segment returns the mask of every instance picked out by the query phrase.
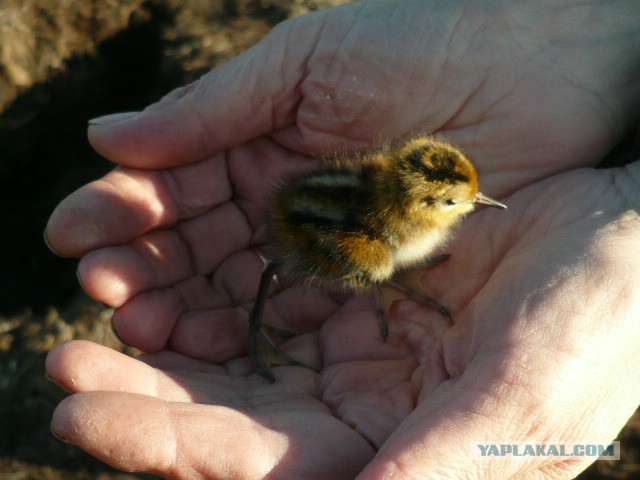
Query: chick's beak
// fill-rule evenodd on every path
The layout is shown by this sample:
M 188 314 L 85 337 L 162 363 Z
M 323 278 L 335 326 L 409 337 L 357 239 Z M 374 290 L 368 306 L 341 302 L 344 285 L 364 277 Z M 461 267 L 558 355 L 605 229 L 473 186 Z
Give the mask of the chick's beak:
M 508 206 L 483 194 L 478 192 L 474 202 L 475 204 L 479 204 L 497 208 L 505 210 Z

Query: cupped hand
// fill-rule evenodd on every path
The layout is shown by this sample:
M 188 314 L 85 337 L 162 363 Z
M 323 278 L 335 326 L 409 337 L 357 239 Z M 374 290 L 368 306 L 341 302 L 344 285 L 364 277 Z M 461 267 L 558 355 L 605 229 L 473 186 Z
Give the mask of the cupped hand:
M 640 299 L 636 286 L 640 280 L 640 220 L 637 213 L 640 164 L 625 171 L 581 171 L 566 173 L 528 188 L 509 198 L 509 212 L 482 211 L 469 219 L 450 249 L 451 259 L 426 272 L 423 278 L 425 289 L 451 309 L 453 324 L 426 307 L 405 299 L 392 306 L 389 338 L 384 344 L 377 331 L 372 300 L 362 296 L 337 304 L 287 287 L 270 298 L 277 321 L 296 313 L 301 324 L 314 312 L 299 310 L 308 300 L 328 318 L 318 327 L 285 344 L 287 353 L 322 368 L 320 374 L 301 367 L 274 367 L 275 385 L 252 373 L 248 360 L 227 352 L 242 349 L 247 337 L 226 331 L 224 310 L 192 314 L 208 316 L 210 332 L 192 336 L 189 348 L 201 354 L 182 355 L 167 351 L 144 356 L 141 362 L 96 345 L 80 342 L 63 345 L 51 353 L 46 364 L 50 376 L 75 395 L 63 402 L 54 415 L 53 427 L 57 434 L 120 469 L 151 471 L 170 478 L 223 478 L 353 478 L 367 463 L 361 478 L 417 478 L 442 475 L 459 478 L 505 478 L 520 474 L 532 478 L 571 478 L 595 458 L 567 459 L 560 458 L 481 459 L 478 444 L 599 442 L 604 445 L 614 437 L 640 400 L 638 353 Z M 221 365 L 191 358 L 208 355 Z
M 540 15 L 532 26 L 510 8 L 494 11 L 463 10 L 451 3 L 430 10 L 426 2 L 363 2 L 286 22 L 259 45 L 197 82 L 138 114 L 103 119 L 88 132 L 95 149 L 122 166 L 67 198 L 53 214 L 47 229 L 47 241 L 60 255 L 80 256 L 79 277 L 88 294 L 117 308 L 113 326 L 123 341 L 150 353 L 140 362 L 86 343 L 70 343 L 53 351 L 48 360 L 49 375 L 75 394 L 57 409 L 53 426 L 58 434 L 118 468 L 155 472 L 173 478 L 208 477 L 351 478 L 364 467 L 363 478 L 409 478 L 442 474 L 467 477 L 538 472 L 540 476 L 580 471 L 589 461 L 489 461 L 471 457 L 473 442 L 541 440 L 558 441 L 615 435 L 638 402 L 635 359 L 638 270 L 632 254 L 638 243 L 637 199 L 630 194 L 638 169 L 616 172 L 575 171 L 534 184 L 552 173 L 594 163 L 628 127 L 630 116 L 623 68 L 596 79 L 582 75 L 594 66 L 579 54 L 580 42 L 545 42 Z M 266 315 L 270 323 L 301 334 L 284 346 L 292 356 L 321 369 L 320 375 L 303 368 L 276 367 L 274 386 L 252 373 L 246 355 L 247 314 L 242 305 L 254 299 L 262 263 L 264 206 L 271 186 L 288 173 L 314 161 L 311 154 L 360 147 L 373 141 L 436 130 L 463 147 L 480 167 L 482 190 L 491 196 L 511 193 L 508 212 L 484 211 L 470 217 L 449 249 L 452 259 L 428 271 L 423 278 L 425 290 L 451 310 L 453 324 L 407 300 L 393 304 L 388 343 L 378 337 L 371 298 L 330 295 L 284 284 L 271 295 Z M 560 10 L 546 19 L 549 30 L 561 13 L 573 18 L 586 12 Z M 593 369 L 604 364 L 618 375 L 598 376 Z M 600 50 L 614 52 L 617 46 L 602 40 Z M 625 394 L 612 399 L 615 387 Z M 611 54 L 606 62 L 623 62 Z

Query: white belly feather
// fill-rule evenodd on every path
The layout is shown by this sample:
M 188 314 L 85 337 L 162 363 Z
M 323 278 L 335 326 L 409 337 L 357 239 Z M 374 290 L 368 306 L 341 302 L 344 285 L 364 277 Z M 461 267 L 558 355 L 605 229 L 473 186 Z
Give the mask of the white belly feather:
M 447 236 L 446 232 L 436 229 L 431 229 L 399 245 L 393 256 L 394 260 L 394 267 L 397 268 L 409 267 L 421 263 L 424 259 L 432 254 L 434 250 L 444 242 Z

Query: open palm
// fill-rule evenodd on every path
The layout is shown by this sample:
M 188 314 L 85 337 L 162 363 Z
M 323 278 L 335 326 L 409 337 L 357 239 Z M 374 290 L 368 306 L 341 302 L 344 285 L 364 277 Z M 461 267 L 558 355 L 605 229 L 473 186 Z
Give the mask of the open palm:
M 60 409 L 58 428 L 90 452 L 121 468 L 152 471 L 181 479 L 191 468 L 208 478 L 217 478 L 223 471 L 235 469 L 251 478 L 261 478 L 270 472 L 276 478 L 354 478 L 386 441 L 385 451 L 408 448 L 406 430 L 428 431 L 451 414 L 463 412 L 476 417 L 479 429 L 489 416 L 486 409 L 501 401 L 521 406 L 514 413 L 503 407 L 503 414 L 514 415 L 496 437 L 524 439 L 522 433 L 551 412 L 583 416 L 593 405 L 564 392 L 586 372 L 607 368 L 602 342 L 619 351 L 629 330 L 610 331 L 611 325 L 601 318 L 610 307 L 609 297 L 621 298 L 625 282 L 603 286 L 589 280 L 607 269 L 629 268 L 629 261 L 639 262 L 631 255 L 616 256 L 615 245 L 638 225 L 630 216 L 621 230 L 594 244 L 586 232 L 597 232 L 620 216 L 607 206 L 626 201 L 614 193 L 605 196 L 613 181 L 610 175 L 585 171 L 566 174 L 526 189 L 509 199 L 510 212 L 481 211 L 470 218 L 451 247 L 452 259 L 424 274 L 423 285 L 452 310 L 453 324 L 422 305 L 403 299 L 392 306 L 389 340 L 383 343 L 377 330 L 372 300 L 366 296 L 337 299 L 297 286 L 283 287 L 271 297 L 267 316 L 272 324 L 305 333 L 284 345 L 292 356 L 321 368 L 320 374 L 300 367 L 274 367 L 277 380 L 273 386 L 253 372 L 244 352 L 246 341 L 246 312 L 229 299 L 249 294 L 259 277 L 261 262 L 252 251 L 241 250 L 222 263 L 212 281 L 223 293 L 204 295 L 204 305 L 182 314 L 167 341 L 186 356 L 167 351 L 144 356 L 144 361 L 158 370 L 107 349 L 86 343 L 67 344 L 49 357 L 49 373 L 73 391 L 92 392 L 70 398 Z M 610 421 L 624 422 L 634 409 L 636 395 L 628 395 L 624 406 L 611 405 Z M 125 338 L 135 337 L 143 322 L 153 323 L 157 317 L 148 314 L 124 332 Z M 200 288 L 189 291 L 190 278 L 181 289 L 186 303 L 197 304 Z M 607 423 L 582 425 L 589 434 L 602 435 Z M 585 189 L 601 193 L 592 204 L 581 202 Z M 635 384 L 626 373 L 619 378 L 618 392 Z M 532 379 L 543 384 L 547 403 L 531 388 Z M 632 348 L 617 354 L 630 361 L 638 352 Z M 444 448 L 435 436 L 431 451 Z M 459 454 L 465 455 L 472 445 L 462 443 Z M 121 428 L 132 438 L 123 444 Z M 572 438 L 573 432 L 562 432 L 557 438 Z M 616 305 L 622 312 L 638 305 Z M 589 215 L 597 206 L 605 215 Z M 100 365 L 99 374 L 85 366 Z M 442 454 L 453 455 L 450 444 Z M 555 306 L 550 317 L 548 304 Z
M 406 19 L 428 20 L 416 45 L 439 43 L 450 22 L 465 20 L 467 26 L 486 24 L 455 9 L 424 13 L 424 2 L 406 2 L 388 17 L 389 2 L 359 3 L 286 23 L 264 42 L 203 80 L 130 118 L 93 127 L 89 135 L 96 149 L 123 166 L 65 200 L 52 215 L 47 234 L 50 245 L 62 254 L 82 257 L 78 272 L 84 287 L 93 297 L 117 307 L 113 326 L 124 341 L 149 353 L 140 362 L 92 344 L 75 342 L 54 350 L 47 361 L 49 374 L 74 394 L 55 411 L 54 431 L 118 468 L 151 471 L 168 477 L 295 478 L 354 478 L 364 467 L 363 478 L 428 471 L 452 475 L 484 469 L 505 476 L 526 472 L 578 472 L 585 462 L 475 464 L 469 453 L 475 441 L 550 439 L 568 440 L 594 436 L 611 440 L 640 399 L 636 372 L 605 380 L 587 375 L 595 366 L 635 359 L 638 351 L 624 340 L 637 337 L 638 297 L 628 293 L 640 270 L 620 244 L 638 241 L 637 199 L 628 194 L 635 172 L 574 171 L 540 180 L 578 165 L 590 165 L 608 149 L 629 115 L 613 104 L 584 103 L 580 86 L 543 71 L 529 85 L 548 87 L 566 102 L 563 112 L 555 112 L 557 97 L 538 103 L 519 82 L 505 85 L 493 76 L 503 55 L 488 56 L 485 63 L 493 72 L 472 75 L 474 62 L 456 55 L 455 42 L 425 64 L 415 60 L 416 50 L 404 48 L 406 59 L 391 44 L 355 42 L 370 31 L 406 32 Z M 490 195 L 511 193 L 508 212 L 480 211 L 469 218 L 447 250 L 453 258 L 425 272 L 422 287 L 452 312 L 452 322 L 407 299 L 392 304 L 389 335 L 385 344 L 379 336 L 371 297 L 329 294 L 281 283 L 274 289 L 265 312 L 268 323 L 300 334 L 282 346 L 293 357 L 318 368 L 276 367 L 273 386 L 252 372 L 246 353 L 247 313 L 241 304 L 254 301 L 265 249 L 263 210 L 271 186 L 289 172 L 314 161 L 311 154 L 363 146 L 370 141 L 436 129 L 457 143 L 480 165 L 482 190 Z M 611 383 L 628 393 L 602 410 L 608 421 L 589 419 L 587 413 L 606 400 Z M 248 100 L 240 76 L 256 85 Z M 480 31 L 488 41 L 501 39 L 490 29 Z M 513 60 L 531 64 L 532 50 Z M 605 358 L 592 355 L 595 349 L 612 348 Z M 585 403 L 586 391 L 598 392 Z M 576 142 L 578 131 L 590 133 Z M 376 57 L 381 64 L 364 66 Z M 558 422 L 567 416 L 581 421 Z

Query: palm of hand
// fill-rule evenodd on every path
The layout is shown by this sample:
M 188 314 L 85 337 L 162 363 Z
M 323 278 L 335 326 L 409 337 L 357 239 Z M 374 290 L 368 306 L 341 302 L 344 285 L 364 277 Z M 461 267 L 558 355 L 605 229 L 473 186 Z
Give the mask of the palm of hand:
M 128 428 L 144 432 L 152 418 L 154 431 L 162 431 L 164 454 L 176 463 L 159 467 L 147 450 L 130 460 L 132 468 L 167 473 L 193 467 L 208 476 L 230 466 L 262 477 L 273 467 L 273 473 L 352 479 L 396 430 L 427 428 L 429 415 L 441 408 L 479 409 L 481 394 L 517 377 L 524 350 L 528 358 L 553 352 L 554 346 L 526 347 L 540 343 L 532 340 L 514 348 L 514 339 L 539 335 L 542 328 L 566 333 L 567 326 L 550 323 L 535 305 L 544 297 L 547 302 L 580 284 L 580 277 L 569 282 L 563 273 L 578 263 L 575 242 L 585 241 L 580 232 L 596 229 L 601 219 L 585 218 L 575 202 L 586 189 L 605 189 L 608 181 L 599 174 L 574 173 L 526 189 L 509 199 L 509 212 L 480 211 L 468 219 L 449 250 L 453 258 L 425 273 L 423 280 L 426 290 L 452 310 L 453 325 L 427 308 L 410 301 L 396 302 L 392 308 L 388 343 L 383 343 L 376 328 L 372 300 L 366 296 L 338 298 L 298 286 L 284 287 L 270 298 L 266 316 L 271 324 L 304 333 L 287 344 L 287 351 L 294 357 L 322 368 L 320 375 L 300 367 L 275 367 L 277 382 L 272 386 L 254 374 L 245 356 L 247 313 L 234 302 L 252 300 L 262 264 L 254 252 L 241 247 L 229 232 L 245 232 L 244 245 L 259 237 L 262 188 L 251 188 L 267 175 L 235 177 L 231 168 L 230 181 L 236 188 L 231 200 L 174 227 L 181 240 L 203 239 L 201 228 L 220 237 L 212 257 L 209 240 L 190 244 L 192 271 L 175 283 L 175 272 L 185 270 L 166 263 L 176 255 L 160 255 L 167 277 L 154 277 L 156 284 L 131 282 L 129 294 L 136 293 L 119 311 L 114 323 L 124 341 L 148 350 L 167 343 L 177 353 L 165 352 L 146 355 L 145 361 L 159 369 L 152 374 L 135 360 L 103 352 L 101 347 L 81 345 L 62 350 L 50 359 L 52 375 L 60 381 L 77 376 L 72 391 L 121 389 L 129 393 L 93 394 L 74 399 L 74 408 L 96 415 L 97 411 L 142 411 Z M 120 278 L 131 278 L 140 265 L 131 261 L 131 252 L 166 251 L 166 238 L 148 233 L 127 246 L 97 250 L 84 257 L 81 264 L 85 286 L 112 295 L 100 282 L 112 283 L 103 266 Z M 165 300 L 178 292 L 183 310 L 164 317 L 154 337 L 145 334 L 159 322 L 153 312 L 167 311 Z M 88 378 L 77 369 L 89 356 L 113 373 L 100 380 Z M 224 444 L 228 455 L 224 462 L 205 461 Z M 214 265 L 211 291 L 203 280 L 208 265 Z M 538 291 L 541 277 L 555 285 L 546 291 Z M 234 168 L 246 172 L 246 159 L 235 158 Z M 174 181 L 183 173 L 187 179 L 201 178 L 186 170 L 173 176 Z M 253 453 L 274 463 L 256 464 Z M 386 445 L 385 449 L 402 448 L 402 440 Z M 263 142 L 259 149 L 263 156 L 271 150 Z M 145 318 L 132 319 L 141 311 L 152 312 Z M 526 386 L 516 381 L 510 388 L 518 391 Z M 216 233 L 214 225 L 224 225 L 224 231 Z M 539 261 L 552 251 L 555 258 Z M 147 265 L 143 272 L 160 268 Z M 593 254 L 580 246 L 577 252 Z M 113 450 L 105 460 L 113 462 Z M 103 444 L 94 453 L 101 456 Z M 98 270 L 101 279 L 91 277 Z M 228 218 L 234 211 L 236 222 Z M 224 363 L 224 368 L 209 363 Z

